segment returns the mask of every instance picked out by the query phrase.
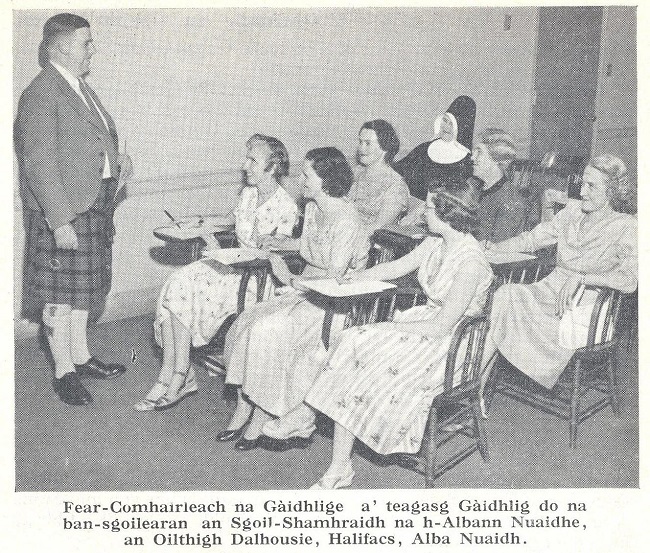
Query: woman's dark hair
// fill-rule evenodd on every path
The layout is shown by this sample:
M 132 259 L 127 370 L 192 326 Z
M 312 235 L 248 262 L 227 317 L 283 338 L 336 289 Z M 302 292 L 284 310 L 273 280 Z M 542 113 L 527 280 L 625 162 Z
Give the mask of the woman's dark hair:
M 252 148 L 256 143 L 266 144 L 270 151 L 265 169 L 267 171 L 274 167 L 273 175 L 277 182 L 280 182 L 282 178 L 289 174 L 289 154 L 284 144 L 277 138 L 260 134 L 255 134 L 247 140 L 246 145 L 248 149 Z
M 478 211 L 479 189 L 471 179 L 466 182 L 446 187 L 433 189 L 431 193 L 437 216 L 441 220 L 449 224 L 454 230 L 474 235 L 477 231 L 479 226 Z
M 368 129 L 374 131 L 377 137 L 380 148 L 386 153 L 385 158 L 386 163 L 390 165 L 400 148 L 400 142 L 396 132 L 392 125 L 388 122 L 382 119 L 376 119 L 363 124 L 360 130 Z
M 60 13 L 48 19 L 44 25 L 43 32 L 43 39 L 39 46 L 38 55 L 39 63 L 41 67 L 45 67 L 49 62 L 49 50 L 53 42 L 62 35 L 68 35 L 80 28 L 90 27 L 90 23 L 84 18 L 75 14 L 65 13 Z
M 353 181 L 353 173 L 347 160 L 341 151 L 334 147 L 323 147 L 310 150 L 304 158 L 311 163 L 312 167 L 316 173 L 323 180 L 322 189 L 329 196 L 338 198 L 346 195 L 351 188 Z

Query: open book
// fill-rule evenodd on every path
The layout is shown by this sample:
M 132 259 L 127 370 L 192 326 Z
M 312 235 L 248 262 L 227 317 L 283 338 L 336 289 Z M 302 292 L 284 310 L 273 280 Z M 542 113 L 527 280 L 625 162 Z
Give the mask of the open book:
M 335 279 L 323 279 L 321 280 L 309 280 L 299 281 L 301 285 L 328 297 L 345 297 L 375 293 L 396 287 L 396 285 L 388 282 L 370 280 L 366 281 L 348 281 L 341 284 Z

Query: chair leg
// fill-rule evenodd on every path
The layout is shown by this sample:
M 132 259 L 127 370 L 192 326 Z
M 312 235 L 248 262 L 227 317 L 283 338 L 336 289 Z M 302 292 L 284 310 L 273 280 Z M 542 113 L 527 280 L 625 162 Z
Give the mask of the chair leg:
M 437 465 L 437 427 L 438 411 L 436 407 L 431 407 L 429 414 L 429 422 L 428 426 L 429 432 L 426 445 L 425 462 L 425 484 L 426 488 L 433 488 Z
M 490 460 L 485 425 L 481 411 L 479 398 L 478 397 L 472 400 L 472 408 L 473 412 L 477 444 L 482 457 L 485 462 L 489 462 Z
M 618 416 L 620 416 L 620 403 L 618 389 L 616 356 L 616 352 L 609 352 L 607 361 L 608 379 L 610 398 L 613 413 Z
M 483 398 L 486 414 L 490 411 L 494 398 L 496 392 L 500 381 L 503 377 L 503 369 L 498 362 L 498 353 L 494 360 L 490 375 L 483 391 Z
M 582 363 L 579 358 L 574 360 L 574 374 L 572 391 L 571 396 L 570 419 L 570 427 L 569 444 L 570 448 L 576 448 L 579 411 L 580 387 L 581 381 Z

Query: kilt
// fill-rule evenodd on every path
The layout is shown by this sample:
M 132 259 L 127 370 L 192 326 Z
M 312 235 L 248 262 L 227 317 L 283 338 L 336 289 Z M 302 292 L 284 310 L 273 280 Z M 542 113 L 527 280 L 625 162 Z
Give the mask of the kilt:
M 111 286 L 112 256 L 114 197 L 117 182 L 113 179 L 105 179 L 95 202 L 86 212 L 79 214 L 71 223 L 78 237 L 78 250 L 57 249 L 54 236 L 42 212 L 28 208 L 23 210 L 23 220 L 26 233 L 23 272 L 23 297 L 22 308 L 23 316 L 39 321 L 45 303 L 67 304 L 76 309 L 86 310 L 98 317 L 104 306 L 105 299 Z

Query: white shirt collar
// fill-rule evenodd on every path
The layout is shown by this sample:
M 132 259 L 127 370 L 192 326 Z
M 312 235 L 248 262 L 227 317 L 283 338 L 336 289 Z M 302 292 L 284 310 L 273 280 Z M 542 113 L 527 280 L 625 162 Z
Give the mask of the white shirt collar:
M 57 69 L 67 82 L 71 85 L 73 89 L 81 95 L 80 85 L 78 78 L 73 75 L 69 70 L 64 67 L 53 61 L 50 61 L 51 65 L 56 69 Z

